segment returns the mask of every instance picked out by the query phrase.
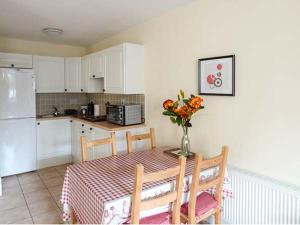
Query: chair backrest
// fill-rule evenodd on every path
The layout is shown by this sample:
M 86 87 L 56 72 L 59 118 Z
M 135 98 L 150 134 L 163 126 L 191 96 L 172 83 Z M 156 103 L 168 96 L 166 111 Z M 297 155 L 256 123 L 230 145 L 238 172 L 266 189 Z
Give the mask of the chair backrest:
M 221 206 L 222 196 L 222 188 L 224 180 L 224 175 L 226 167 L 227 162 L 228 150 L 228 146 L 223 146 L 221 154 L 215 157 L 208 159 L 204 160 L 201 154 L 196 154 L 195 159 L 195 163 L 193 171 L 191 188 L 190 189 L 190 197 L 188 211 L 188 219 L 189 223 L 195 223 L 195 219 L 196 217 L 195 213 L 196 209 L 196 205 L 197 193 L 208 190 L 209 189 L 215 187 L 215 191 L 214 196 L 219 206 Z M 218 174 L 211 179 L 204 181 L 200 181 L 200 171 L 214 167 L 219 167 Z
M 82 136 L 81 137 L 81 146 L 82 160 L 83 162 L 88 161 L 88 152 L 89 148 L 95 147 L 96 146 L 110 144 L 111 146 L 112 151 L 112 155 L 117 155 L 116 142 L 116 137 L 114 132 L 112 132 L 110 138 L 101 139 L 90 141 L 88 141 L 86 137 Z
M 148 133 L 136 135 L 131 135 L 131 132 L 129 131 L 126 132 L 127 142 L 127 149 L 128 153 L 131 153 L 133 151 L 132 146 L 132 142 L 134 141 L 138 141 L 148 139 L 150 139 L 151 147 L 153 150 L 156 146 L 156 143 L 155 132 L 154 128 L 150 128 L 150 132 Z
M 185 174 L 186 157 L 179 157 L 179 165 L 168 169 L 146 174 L 144 172 L 144 167 L 140 164 L 136 166 L 135 173 L 135 178 L 133 194 L 132 198 L 131 221 L 132 224 L 138 224 L 140 219 L 140 211 L 154 208 L 165 205 L 172 202 L 172 224 L 180 224 L 180 215 L 181 199 L 183 188 L 183 182 Z M 172 177 L 176 177 L 176 185 L 175 190 L 169 192 L 165 195 L 160 196 L 151 198 L 146 200 L 141 199 L 142 188 L 144 183 L 153 182 L 163 180 Z

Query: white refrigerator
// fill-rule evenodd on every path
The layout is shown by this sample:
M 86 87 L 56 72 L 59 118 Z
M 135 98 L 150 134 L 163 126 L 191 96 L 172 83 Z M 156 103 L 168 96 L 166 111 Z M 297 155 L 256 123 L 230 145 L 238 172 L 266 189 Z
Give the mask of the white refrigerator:
M 35 75 L 33 70 L 29 69 L 6 69 L 0 68 L 0 177 L 27 172 L 29 171 L 36 170 L 36 120 L 35 91 Z

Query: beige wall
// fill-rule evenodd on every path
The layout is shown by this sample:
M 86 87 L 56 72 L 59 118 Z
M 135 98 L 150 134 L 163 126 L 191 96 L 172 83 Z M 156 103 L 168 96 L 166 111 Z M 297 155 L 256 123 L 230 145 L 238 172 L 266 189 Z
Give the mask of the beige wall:
M 160 17 L 109 38 L 90 47 L 91 52 L 126 41 L 145 44 L 146 99 L 148 123 L 157 129 L 158 143 L 162 145 L 170 145 L 179 144 L 181 133 L 180 129 L 171 124 L 167 118 L 162 116 L 161 102 L 166 98 L 175 98 L 178 89 L 182 88 L 189 93 L 197 93 L 197 58 L 217 56 L 228 54 L 236 54 L 236 97 L 205 97 L 206 109 L 195 116 L 190 134 L 193 150 L 202 152 L 209 157 L 219 152 L 222 144 L 230 145 L 230 152 L 229 163 L 238 167 L 276 178 L 289 183 L 300 185 L 300 118 L 299 91 L 300 77 L 299 73 L 300 39 L 300 0 L 198 0 L 187 6 L 179 8 Z
M 32 41 L 16 39 L 3 37 L 0 37 L 0 52 L 9 52 L 14 53 L 33 54 L 37 55 L 56 56 L 61 56 L 66 57 L 77 56 L 81 56 L 85 54 L 86 50 L 84 47 L 73 46 L 69 45 L 54 44 L 45 42 Z

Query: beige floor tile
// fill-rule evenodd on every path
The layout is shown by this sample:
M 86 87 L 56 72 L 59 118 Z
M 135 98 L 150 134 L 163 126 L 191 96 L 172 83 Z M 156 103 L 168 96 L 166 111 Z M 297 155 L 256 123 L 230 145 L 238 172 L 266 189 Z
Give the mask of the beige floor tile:
M 63 179 L 60 175 L 59 177 L 55 177 L 44 180 L 44 184 L 45 183 L 47 187 L 52 187 L 60 185 L 62 185 L 64 180 Z
M 55 224 L 62 223 L 62 213 L 60 211 L 56 210 L 52 211 L 50 211 L 46 213 L 37 215 L 38 216 L 33 216 L 33 220 L 35 224 Z
M 52 197 L 48 197 L 50 198 L 47 198 L 40 200 L 36 202 L 28 203 L 28 207 L 30 212 L 32 216 L 37 216 L 37 215 L 52 211 L 57 210 L 58 210 L 58 206 L 57 206 L 55 201 Z
M 21 184 L 21 187 L 24 193 L 29 193 L 42 190 L 46 189 L 46 187 L 44 183 L 40 180 L 35 181 L 30 183 Z
M 57 170 L 56 169 L 55 167 L 49 167 L 47 168 L 41 169 L 37 171 L 40 175 L 41 174 L 52 172 Z
M 45 181 L 46 180 L 57 177 L 61 177 L 61 176 L 58 172 L 57 170 L 53 170 L 55 171 L 50 171 L 41 173 L 39 174 L 42 179 L 43 180 Z
M 59 195 L 53 196 L 54 199 L 57 205 L 58 205 L 60 209 L 63 209 L 63 204 L 62 206 L 60 199 L 61 201 L 61 194 Z
M 26 204 L 23 194 L 15 194 L 15 195 L 3 197 L 0 200 L 0 211 L 11 209 L 19 207 L 25 206 Z
M 43 200 L 43 199 L 47 199 L 47 198 L 51 197 L 51 195 L 47 189 L 43 190 L 41 190 L 33 192 L 28 193 L 24 193 L 26 201 L 28 204 L 31 203 Z
M 31 172 L 27 173 L 21 174 L 17 176 L 21 185 L 24 184 L 32 183 L 33 182 L 40 181 L 40 178 L 37 172 Z
M 14 224 L 33 224 L 33 222 L 32 218 L 28 218 L 28 219 L 21 220 L 11 223 Z
M 65 165 L 60 165 L 55 167 L 56 169 L 61 170 L 66 170 L 68 166 L 72 165 L 70 164 L 63 164 Z
M 5 197 L 10 196 L 18 195 L 22 194 L 22 191 L 20 186 L 18 185 L 10 187 L 3 187 L 2 192 L 2 196 L 0 196 L 0 199 Z
M 57 171 L 63 178 L 65 175 L 66 170 L 64 169 L 57 169 Z
M 49 187 L 49 190 L 52 196 L 56 196 L 61 195 L 62 191 L 62 185 L 57 185 L 59 186 Z
M 1 224 L 6 223 L 15 223 L 18 221 L 20 221 L 26 219 L 30 219 L 31 217 L 28 210 L 27 206 L 24 206 L 20 207 L 12 209 L 1 211 L 0 212 L 0 222 Z
M 2 184 L 3 188 L 8 187 L 6 188 L 11 187 L 18 186 L 19 184 L 18 180 L 16 175 L 12 175 L 14 176 L 10 176 L 2 178 Z

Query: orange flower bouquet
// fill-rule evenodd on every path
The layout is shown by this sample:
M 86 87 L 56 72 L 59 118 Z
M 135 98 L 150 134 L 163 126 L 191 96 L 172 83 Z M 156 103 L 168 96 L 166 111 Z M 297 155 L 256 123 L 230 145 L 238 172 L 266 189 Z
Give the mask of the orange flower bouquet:
M 188 98 L 185 97 L 185 94 L 181 89 L 180 92 L 177 96 L 177 101 L 174 101 L 170 99 L 165 100 L 163 103 L 163 109 L 164 107 L 163 115 L 169 116 L 172 123 L 177 124 L 177 125 L 182 127 L 183 129 L 183 136 L 181 142 L 181 155 L 188 156 L 191 154 L 190 149 L 190 141 L 188 135 L 188 128 L 193 126 L 192 125 L 190 121 L 194 113 L 204 108 L 203 103 L 203 99 L 199 96 L 192 95 Z

